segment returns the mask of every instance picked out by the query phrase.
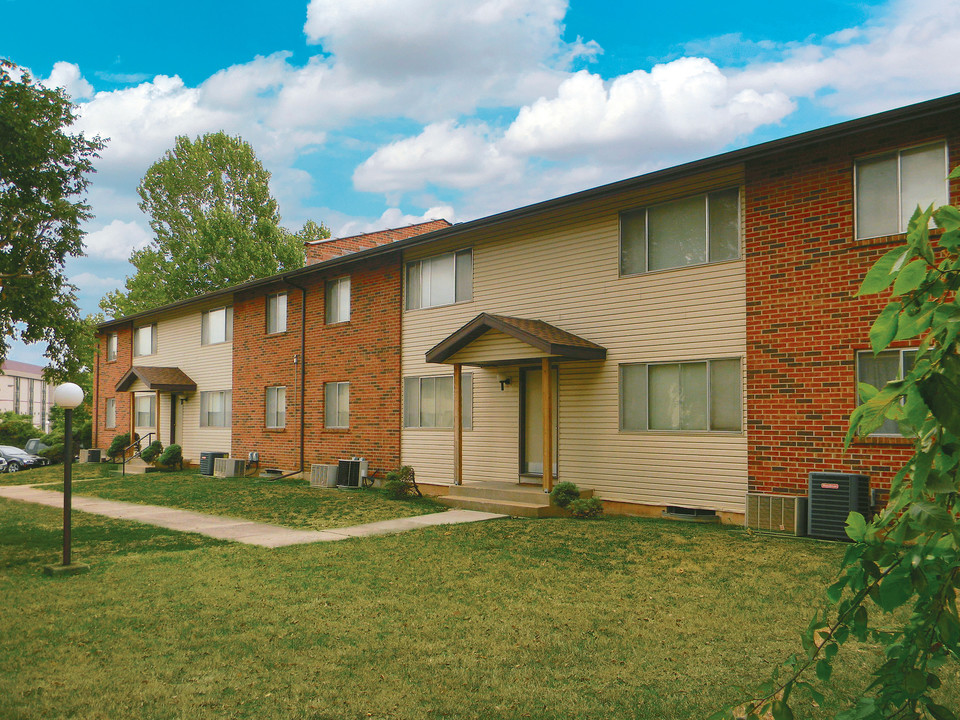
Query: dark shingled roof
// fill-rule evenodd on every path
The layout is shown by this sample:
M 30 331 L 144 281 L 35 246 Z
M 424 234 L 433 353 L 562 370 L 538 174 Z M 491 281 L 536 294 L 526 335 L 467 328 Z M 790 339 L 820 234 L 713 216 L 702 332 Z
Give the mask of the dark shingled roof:
M 579 360 L 602 359 L 606 358 L 606 349 L 599 345 L 539 320 L 525 319 L 486 313 L 482 313 L 442 341 L 426 353 L 426 362 L 442 363 L 488 331 L 496 330 L 534 347 L 549 355 L 554 355 Z
M 137 378 L 149 389 L 170 392 L 194 392 L 197 388 L 196 383 L 189 378 L 184 372 L 177 367 L 156 367 L 134 366 L 121 379 L 116 386 L 116 391 L 127 391 Z

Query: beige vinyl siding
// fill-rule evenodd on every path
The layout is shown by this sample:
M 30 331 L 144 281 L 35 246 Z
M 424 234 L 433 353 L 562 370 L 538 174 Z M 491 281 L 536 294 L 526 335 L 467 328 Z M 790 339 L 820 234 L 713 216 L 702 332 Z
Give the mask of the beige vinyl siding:
M 505 358 L 516 359 L 536 359 L 549 356 L 547 354 L 530 345 L 496 330 L 489 330 L 472 343 L 449 358 L 448 363 L 457 363 L 466 364 L 490 362 Z
M 224 306 L 222 301 L 191 306 L 188 312 L 180 310 L 183 314 L 160 316 L 155 321 L 157 325 L 157 351 L 154 355 L 135 358 L 133 365 L 169 367 L 178 367 L 197 384 L 197 391 L 186 395 L 187 400 L 178 412 L 179 436 L 185 461 L 198 463 L 201 451 L 231 451 L 231 427 L 200 427 L 200 391 L 232 389 L 232 342 L 201 346 L 201 319 L 203 311 Z M 170 393 L 161 392 L 159 409 L 160 439 L 165 447 L 170 441 Z
M 608 348 L 606 361 L 559 362 L 559 478 L 594 490 L 602 499 L 742 512 L 747 483 L 747 450 L 745 433 L 623 432 L 619 430 L 619 364 L 745 357 L 745 271 L 742 259 L 619 277 L 619 212 L 676 197 L 741 184 L 741 171 L 735 169 L 643 192 L 595 201 L 552 213 L 549 218 L 529 219 L 458 236 L 455 241 L 408 250 L 405 261 L 457 248 L 473 247 L 473 301 L 450 306 L 407 311 L 403 315 L 403 375 L 452 374 L 450 366 L 426 364 L 424 353 L 481 312 L 542 320 Z M 519 368 L 481 368 L 474 371 L 473 430 L 464 433 L 464 480 L 518 480 L 519 464 Z M 440 483 L 452 483 L 452 432 L 404 429 L 402 436 L 402 460 L 416 469 L 418 480 Z M 499 339 L 494 335 L 484 344 L 485 335 L 459 353 L 462 358 L 486 356 Z M 502 390 L 497 377 L 509 373 L 512 382 Z

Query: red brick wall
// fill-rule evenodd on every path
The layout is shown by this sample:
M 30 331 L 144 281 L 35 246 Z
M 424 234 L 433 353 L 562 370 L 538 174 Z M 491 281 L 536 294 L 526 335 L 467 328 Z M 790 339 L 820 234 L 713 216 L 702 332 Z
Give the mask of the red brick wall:
M 129 392 L 116 392 L 115 386 L 132 365 L 132 326 L 128 324 L 111 330 L 98 333 L 95 371 L 93 411 L 95 415 L 93 446 L 106 450 L 116 435 L 129 432 L 131 404 Z M 106 428 L 106 398 L 116 398 L 116 428 Z M 107 338 L 114 331 L 118 336 L 118 346 L 117 359 L 111 362 L 107 362 Z
M 889 300 L 887 295 L 854 298 L 865 271 L 883 254 L 903 241 L 903 236 L 867 241 L 854 240 L 853 165 L 854 157 L 946 137 L 951 153 L 951 168 L 960 162 L 960 122 L 944 114 L 749 163 L 746 179 L 747 384 L 749 471 L 750 491 L 805 494 L 809 471 L 852 471 L 869 475 L 872 487 L 888 488 L 891 478 L 910 455 L 909 444 L 900 439 L 868 439 L 842 451 L 849 415 L 856 406 L 855 351 L 869 348 L 868 330 L 874 318 Z M 951 184 L 951 201 L 957 202 L 960 184 Z
M 342 238 L 336 238 L 305 246 L 306 256 L 306 264 L 314 264 L 362 250 L 380 246 L 391 242 L 442 229 L 451 226 L 449 222 L 443 219 L 439 219 L 404 227 L 385 230 Z
M 359 455 L 369 459 L 372 468 L 389 470 L 399 465 L 400 413 L 400 345 L 401 279 L 399 252 L 298 280 L 307 290 L 305 429 L 305 469 L 313 463 L 334 463 L 337 459 Z M 244 457 L 251 450 L 259 450 L 261 467 L 276 467 L 292 471 L 299 467 L 300 410 L 300 370 L 294 359 L 301 351 L 301 291 L 279 283 L 275 288 L 239 294 L 234 301 L 233 368 L 233 457 Z M 351 317 L 348 323 L 325 325 L 324 279 L 351 276 Z M 324 382 L 350 382 L 350 425 L 349 429 L 324 428 Z M 285 289 L 288 294 L 287 332 L 281 335 L 265 335 L 265 296 Z M 287 386 L 286 427 L 280 431 L 265 428 L 265 389 L 273 384 Z

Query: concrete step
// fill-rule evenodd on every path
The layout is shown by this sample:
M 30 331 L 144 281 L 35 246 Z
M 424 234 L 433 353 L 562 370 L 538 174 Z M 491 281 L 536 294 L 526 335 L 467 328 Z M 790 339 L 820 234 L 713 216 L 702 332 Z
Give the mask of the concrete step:
M 508 515 L 516 517 L 557 517 L 565 512 L 561 509 L 544 502 L 540 503 L 524 502 L 475 497 L 450 496 L 436 498 L 444 505 L 457 508 Z
M 147 464 L 141 458 L 135 458 L 126 462 L 125 469 L 114 471 L 118 474 L 126 474 L 128 475 L 143 474 L 154 472 L 158 470 L 155 466 Z
M 549 502 L 549 494 L 543 492 L 542 488 L 532 487 L 525 487 L 517 485 L 501 487 L 468 484 L 466 485 L 454 485 L 449 488 L 448 495 L 455 497 L 470 497 L 530 503 L 541 503 L 545 504 Z

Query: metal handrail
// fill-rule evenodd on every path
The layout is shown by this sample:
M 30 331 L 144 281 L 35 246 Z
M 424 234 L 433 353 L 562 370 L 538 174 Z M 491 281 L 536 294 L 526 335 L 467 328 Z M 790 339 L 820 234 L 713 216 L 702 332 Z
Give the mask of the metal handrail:
M 143 443 L 151 438 L 155 433 L 150 431 L 146 436 L 140 437 L 121 451 L 122 476 L 123 474 L 125 477 L 125 467 L 127 460 L 127 452 L 135 447 L 136 451 L 129 459 L 131 460 L 141 456 Z M 147 448 L 151 443 L 147 442 Z

